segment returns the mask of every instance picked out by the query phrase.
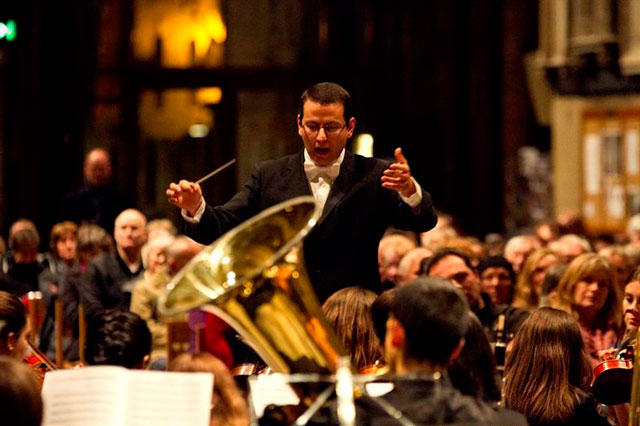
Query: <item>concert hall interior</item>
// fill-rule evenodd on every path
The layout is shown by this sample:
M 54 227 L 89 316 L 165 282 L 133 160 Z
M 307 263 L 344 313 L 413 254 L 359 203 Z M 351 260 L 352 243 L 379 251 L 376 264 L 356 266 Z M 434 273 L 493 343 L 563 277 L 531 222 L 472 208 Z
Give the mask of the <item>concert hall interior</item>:
M 640 374 L 634 374 L 634 351 L 640 320 L 640 0 L 373 1 L 245 0 L 1 0 L 0 5 L 0 418 L 16 424 L 223 424 L 423 424 L 640 425 Z

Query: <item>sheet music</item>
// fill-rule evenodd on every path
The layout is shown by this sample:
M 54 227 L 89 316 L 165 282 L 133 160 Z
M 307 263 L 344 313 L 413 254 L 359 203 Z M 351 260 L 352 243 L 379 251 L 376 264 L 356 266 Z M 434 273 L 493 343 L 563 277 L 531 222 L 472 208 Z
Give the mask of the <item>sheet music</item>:
M 286 381 L 282 375 L 276 374 L 270 374 L 266 375 L 260 375 L 255 378 L 252 377 L 249 381 L 251 401 L 255 412 L 258 418 L 262 416 L 266 407 L 273 404 L 278 406 L 295 405 L 300 404 L 300 399 Z
M 126 425 L 154 425 L 159 426 L 168 425 L 209 425 L 213 382 L 213 375 L 209 373 L 173 373 L 146 371 L 130 371 L 129 402 L 126 418 Z
M 49 372 L 45 376 L 42 392 L 44 407 L 43 425 L 76 425 L 81 426 L 115 425 L 122 424 L 126 410 L 126 398 L 123 398 L 123 388 L 126 392 L 128 379 L 127 370 L 119 367 L 104 366 L 72 370 L 58 370 Z
M 211 403 L 213 385 L 213 375 L 209 373 L 184 373 L 156 372 L 140 370 L 127 370 L 121 367 L 97 366 L 73 370 L 59 370 L 48 373 L 45 377 L 42 393 L 44 402 L 44 416 L 43 425 L 80 425 L 84 426 L 121 425 L 172 425 L 183 424 L 209 426 Z

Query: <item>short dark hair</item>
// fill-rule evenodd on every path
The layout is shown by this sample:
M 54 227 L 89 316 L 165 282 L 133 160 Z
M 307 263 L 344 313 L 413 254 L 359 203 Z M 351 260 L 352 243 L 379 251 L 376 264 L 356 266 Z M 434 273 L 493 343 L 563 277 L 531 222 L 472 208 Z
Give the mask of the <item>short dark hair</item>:
M 371 307 L 371 315 L 375 331 L 380 343 L 384 345 L 386 330 L 386 323 L 388 319 L 393 299 L 396 290 L 395 287 L 381 293 L 374 301 Z
M 486 269 L 494 267 L 503 268 L 507 270 L 512 284 L 515 284 L 516 276 L 513 267 L 509 261 L 501 255 L 491 256 L 481 259 L 476 269 L 478 274 L 482 274 Z
M 330 82 L 320 82 L 306 89 L 301 96 L 300 100 L 298 113 L 301 121 L 303 117 L 303 108 L 306 101 L 311 100 L 322 105 L 326 105 L 336 103 L 343 104 L 344 112 L 343 116 L 346 124 L 348 124 L 349 120 L 352 116 L 352 106 L 351 97 L 348 91 L 338 84 Z
M 5 424 L 31 426 L 38 426 L 41 424 L 43 412 L 43 406 L 39 388 L 33 371 L 25 365 L 14 359 L 6 356 L 0 356 L 0 416 L 4 425 Z
M 151 334 L 145 321 L 134 313 L 121 311 L 106 311 L 93 317 L 88 328 L 85 354 L 88 365 L 113 365 L 131 368 L 138 366 L 151 351 Z
M 447 365 L 450 356 L 466 333 L 468 325 L 467 313 L 469 309 L 465 296 L 460 290 L 451 285 L 448 280 L 432 277 L 423 277 L 412 281 L 396 289 L 391 306 L 391 313 L 403 327 L 405 333 L 407 349 L 406 355 L 415 360 L 421 361 L 426 360 L 441 365 Z
M 438 250 L 430 257 L 424 259 L 420 269 L 422 275 L 429 275 L 431 269 L 439 262 L 446 257 L 451 256 L 455 256 L 461 258 L 470 270 L 475 271 L 470 259 L 465 253 L 456 249 L 448 248 L 443 248 Z

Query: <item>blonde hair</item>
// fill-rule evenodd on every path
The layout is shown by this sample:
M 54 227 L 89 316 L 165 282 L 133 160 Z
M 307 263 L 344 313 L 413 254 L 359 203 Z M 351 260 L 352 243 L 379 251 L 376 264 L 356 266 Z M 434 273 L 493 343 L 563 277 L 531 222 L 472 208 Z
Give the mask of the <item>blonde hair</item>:
M 596 326 L 604 329 L 611 328 L 618 329 L 620 324 L 621 316 L 621 298 L 619 292 L 619 287 L 615 285 L 615 276 L 612 268 L 607 259 L 594 253 L 586 253 L 577 257 L 570 263 L 560 279 L 556 292 L 551 297 L 551 306 L 571 314 L 578 319 L 578 313 L 575 309 L 574 304 L 574 293 L 576 285 L 580 282 L 594 274 L 602 272 L 607 276 L 606 282 L 609 290 L 607 296 L 604 306 L 598 314 L 596 320 Z
M 532 288 L 531 278 L 539 263 L 546 257 L 550 255 L 555 257 L 557 260 L 557 255 L 549 249 L 545 248 L 539 248 L 533 252 L 528 256 L 520 273 L 517 279 L 515 289 L 515 295 L 513 305 L 515 307 L 529 310 L 537 308 L 539 304 L 539 296 Z

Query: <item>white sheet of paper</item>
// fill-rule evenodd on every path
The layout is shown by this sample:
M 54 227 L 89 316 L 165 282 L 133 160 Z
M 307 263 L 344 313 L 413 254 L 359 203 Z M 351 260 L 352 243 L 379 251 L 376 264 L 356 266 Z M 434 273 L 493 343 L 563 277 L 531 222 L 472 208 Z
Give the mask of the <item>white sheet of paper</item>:
M 92 426 L 113 425 L 181 425 L 208 426 L 210 421 L 211 400 L 213 388 L 213 375 L 209 373 L 188 373 L 156 372 L 140 370 L 127 370 L 121 367 L 98 366 L 72 370 L 60 370 L 47 373 L 42 392 L 44 403 L 44 418 L 43 425 L 88 425 Z
M 258 418 L 262 416 L 266 407 L 270 405 L 282 406 L 289 405 L 296 405 L 300 403 L 300 399 L 290 386 L 286 382 L 286 378 L 279 374 L 269 374 L 267 375 L 260 375 L 249 380 L 250 394 L 251 401 L 255 412 Z

